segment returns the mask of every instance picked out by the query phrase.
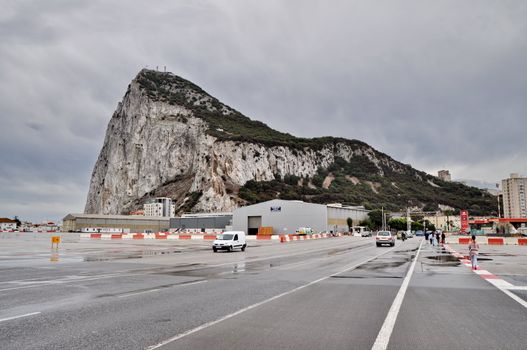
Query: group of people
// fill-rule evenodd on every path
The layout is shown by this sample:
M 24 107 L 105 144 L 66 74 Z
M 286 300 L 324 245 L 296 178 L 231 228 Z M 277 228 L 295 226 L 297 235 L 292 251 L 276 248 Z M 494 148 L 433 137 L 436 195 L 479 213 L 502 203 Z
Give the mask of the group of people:
M 440 244 L 444 244 L 445 242 L 445 237 L 446 237 L 444 232 L 440 232 L 436 230 L 437 231 L 431 232 L 425 232 L 425 238 L 428 242 L 429 240 L 430 245 L 436 246 Z
M 470 243 L 468 247 L 470 260 L 471 260 L 472 270 L 478 270 L 478 263 L 477 259 L 479 252 L 479 245 L 476 241 L 476 236 L 472 234 Z M 445 244 L 445 232 L 433 231 L 435 232 L 425 232 L 425 238 L 432 246 L 436 246 L 439 244 Z

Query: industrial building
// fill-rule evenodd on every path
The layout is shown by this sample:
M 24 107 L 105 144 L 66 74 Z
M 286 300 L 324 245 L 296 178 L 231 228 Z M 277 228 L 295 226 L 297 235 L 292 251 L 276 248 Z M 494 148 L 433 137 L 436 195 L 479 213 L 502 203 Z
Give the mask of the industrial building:
M 185 230 L 197 230 L 203 232 L 211 230 L 214 231 L 224 231 L 228 226 L 232 224 L 232 213 L 208 213 L 184 214 L 178 218 L 170 218 L 170 229 Z
M 257 234 L 260 227 L 272 228 L 272 234 L 278 234 L 282 233 L 289 234 L 294 234 L 300 228 L 311 228 L 315 233 L 322 232 L 348 232 L 347 218 L 351 218 L 354 225 L 367 218 L 369 211 L 360 206 L 343 206 L 340 204 L 316 204 L 293 200 L 283 200 L 278 199 L 242 207 L 237 209 L 233 212 L 232 229 L 244 231 L 251 235 Z
M 62 230 L 66 232 L 102 232 L 107 231 L 115 232 L 121 230 L 120 232 L 153 232 L 168 231 L 169 225 L 169 218 L 159 217 L 136 216 L 122 215 L 79 214 L 68 214 L 63 220 L 63 226 Z M 108 228 L 113 230 L 108 231 Z

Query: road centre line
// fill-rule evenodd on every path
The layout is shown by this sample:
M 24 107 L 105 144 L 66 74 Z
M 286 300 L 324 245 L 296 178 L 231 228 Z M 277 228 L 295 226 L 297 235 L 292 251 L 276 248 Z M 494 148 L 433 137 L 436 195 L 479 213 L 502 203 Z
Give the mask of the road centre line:
M 419 247 L 413 261 L 407 274 L 392 304 L 384 322 L 372 347 L 372 350 L 386 350 L 401 306 L 411 278 L 424 240 L 421 240 Z
M 234 317 L 245 312 L 280 298 L 291 294 L 332 277 L 354 269 L 394 250 L 396 247 L 392 248 L 356 264 L 355 264 L 335 273 L 331 274 L 290 290 L 244 308 L 215 320 L 203 324 L 197 327 L 176 335 L 164 341 L 152 346 L 145 348 L 148 350 L 153 350 L 161 347 L 187 336 Z
M 117 296 L 119 298 L 124 298 L 132 296 L 144 294 L 154 292 L 159 291 L 167 288 L 158 288 L 154 289 L 145 291 L 130 293 L 125 294 Z M 200 280 L 202 281 L 197 281 L 188 283 L 180 284 L 176 286 L 171 286 L 174 287 L 179 287 L 192 285 L 199 284 L 207 282 L 207 280 Z
M 162 289 L 153 289 L 151 290 L 143 291 L 134 293 L 130 293 L 122 295 L 116 296 L 119 298 L 124 298 L 137 295 L 149 293 L 154 292 L 161 290 Z
M 8 321 L 20 318 L 32 316 L 37 315 L 42 313 L 40 312 L 32 312 L 34 313 L 30 313 L 22 315 L 14 316 L 1 319 L 0 318 L 0 322 Z
M 96 276 L 82 279 L 66 280 L 50 281 L 46 283 L 40 283 L 33 285 L 15 287 L 0 289 L 0 292 L 15 290 L 24 289 L 54 285 L 59 285 L 72 283 L 77 282 L 82 282 L 103 279 L 107 278 L 120 277 L 132 276 L 136 276 L 139 274 L 116 274 L 114 275 L 110 275 Z

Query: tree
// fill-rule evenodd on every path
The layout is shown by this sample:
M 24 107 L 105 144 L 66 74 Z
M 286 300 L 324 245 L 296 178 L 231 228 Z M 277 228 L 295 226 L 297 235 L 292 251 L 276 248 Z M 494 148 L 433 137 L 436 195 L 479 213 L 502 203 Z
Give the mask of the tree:
M 363 226 L 368 228 L 370 231 L 374 229 L 374 225 L 370 218 L 364 220 L 359 223 L 359 226 Z
M 406 230 L 407 228 L 407 222 L 406 218 L 391 218 L 388 223 L 388 224 L 390 227 L 390 228 L 398 230 Z
M 378 209 L 375 209 L 369 212 L 368 215 L 373 225 L 373 228 L 378 228 L 382 227 L 383 222 L 382 217 L 382 210 Z M 384 212 L 386 216 L 386 220 L 388 221 L 389 220 L 389 216 Z
M 428 220 L 424 220 L 424 223 L 422 223 L 426 226 L 427 230 L 435 231 L 436 229 L 435 225 L 429 221 Z
M 423 230 L 423 228 L 424 228 L 422 223 L 418 221 L 413 221 L 411 224 L 411 229 L 414 231 Z
M 347 225 L 349 230 L 348 231 L 350 232 L 353 225 L 353 219 L 349 217 L 347 219 Z

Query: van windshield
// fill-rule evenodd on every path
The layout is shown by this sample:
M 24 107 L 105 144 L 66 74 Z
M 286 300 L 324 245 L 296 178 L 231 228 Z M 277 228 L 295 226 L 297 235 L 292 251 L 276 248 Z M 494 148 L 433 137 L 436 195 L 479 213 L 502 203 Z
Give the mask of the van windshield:
M 221 234 L 217 236 L 217 239 L 220 240 L 232 240 L 233 236 L 233 234 Z

